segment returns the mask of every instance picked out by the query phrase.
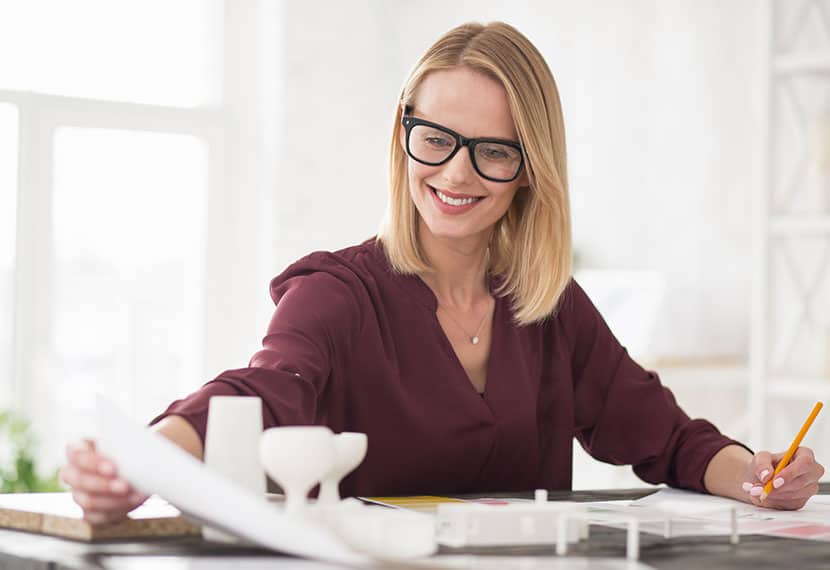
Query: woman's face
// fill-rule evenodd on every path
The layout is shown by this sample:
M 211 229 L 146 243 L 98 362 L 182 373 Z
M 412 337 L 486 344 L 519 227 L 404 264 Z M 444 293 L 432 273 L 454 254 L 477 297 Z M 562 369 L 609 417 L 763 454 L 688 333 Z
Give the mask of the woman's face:
M 419 231 L 427 231 L 437 238 L 461 239 L 478 238 L 488 240 L 495 224 L 507 211 L 518 188 L 527 184 L 525 170 L 512 182 L 493 182 L 479 176 L 472 164 L 468 147 L 463 147 L 447 162 L 438 166 L 429 166 L 408 158 L 408 174 L 410 194 L 423 222 Z M 482 74 L 464 67 L 452 69 L 432 72 L 425 77 L 415 94 L 415 105 L 411 113 L 414 117 L 442 125 L 468 138 L 495 138 L 519 141 L 510 110 L 506 92 L 500 83 Z M 405 146 L 405 128 L 400 127 L 401 144 Z

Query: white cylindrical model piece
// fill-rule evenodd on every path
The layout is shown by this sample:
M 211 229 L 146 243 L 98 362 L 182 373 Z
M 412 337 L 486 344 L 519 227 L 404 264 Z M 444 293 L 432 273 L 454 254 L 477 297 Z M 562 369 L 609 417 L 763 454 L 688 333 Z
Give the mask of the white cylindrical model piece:
M 214 396 L 210 398 L 205 441 L 204 463 L 208 468 L 260 497 L 264 497 L 266 489 L 265 477 L 259 457 L 258 444 L 263 428 L 262 407 L 260 397 L 229 396 Z M 203 526 L 202 531 L 204 539 L 219 542 L 238 542 L 235 538 L 208 526 Z

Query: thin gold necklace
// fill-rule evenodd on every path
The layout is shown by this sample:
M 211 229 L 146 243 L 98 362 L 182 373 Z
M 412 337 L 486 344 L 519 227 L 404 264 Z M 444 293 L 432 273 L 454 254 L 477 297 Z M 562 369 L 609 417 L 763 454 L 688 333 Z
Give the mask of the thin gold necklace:
M 480 340 L 479 333 L 490 311 L 489 308 L 486 310 L 482 319 L 472 335 L 470 335 L 457 319 L 447 310 L 442 306 L 439 305 L 439 308 L 443 309 L 443 312 L 453 320 L 459 328 L 470 340 L 471 344 L 475 345 L 479 344 Z

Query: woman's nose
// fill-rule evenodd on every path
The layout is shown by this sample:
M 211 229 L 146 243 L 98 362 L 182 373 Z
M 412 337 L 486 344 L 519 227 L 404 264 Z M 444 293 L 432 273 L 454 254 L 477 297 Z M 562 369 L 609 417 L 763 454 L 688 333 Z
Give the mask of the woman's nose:
M 455 186 L 460 186 L 469 183 L 476 174 L 471 161 L 470 151 L 468 147 L 461 147 L 452 159 L 443 165 L 442 177 L 449 183 Z

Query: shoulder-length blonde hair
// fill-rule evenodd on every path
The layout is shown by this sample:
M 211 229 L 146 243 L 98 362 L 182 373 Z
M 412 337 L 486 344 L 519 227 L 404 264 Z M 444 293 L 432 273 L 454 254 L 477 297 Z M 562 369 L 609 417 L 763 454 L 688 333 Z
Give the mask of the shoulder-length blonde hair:
M 516 321 L 522 325 L 540 321 L 552 315 L 571 275 L 572 263 L 572 246 L 564 126 L 558 90 L 554 78 L 543 57 L 527 38 L 510 25 L 500 22 L 487 24 L 469 23 L 456 27 L 437 40 L 420 59 L 405 82 L 395 116 L 390 157 L 390 198 L 386 214 L 378 235 L 393 268 L 402 274 L 421 274 L 432 270 L 419 245 L 418 232 L 419 215 L 410 197 L 407 170 L 407 157 L 399 136 L 403 108 L 414 105 L 414 98 L 421 83 L 430 72 L 464 66 L 499 81 L 506 90 L 513 119 L 524 151 L 529 187 L 518 191 L 506 214 L 497 222 L 489 248 L 489 271 L 500 277 L 501 283 L 496 293 L 511 296 Z

